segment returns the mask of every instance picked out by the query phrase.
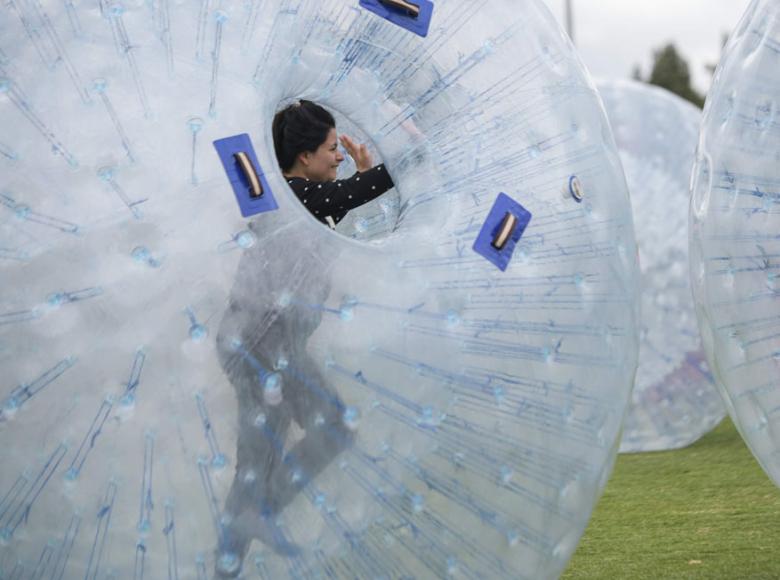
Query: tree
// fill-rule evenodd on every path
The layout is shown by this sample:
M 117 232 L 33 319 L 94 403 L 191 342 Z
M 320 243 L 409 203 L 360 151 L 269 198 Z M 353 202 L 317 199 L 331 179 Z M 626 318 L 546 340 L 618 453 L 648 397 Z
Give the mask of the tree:
M 688 65 L 678 52 L 674 44 L 669 44 L 654 52 L 654 62 L 651 74 L 647 82 L 664 88 L 695 104 L 701 108 L 704 103 L 704 98 L 691 87 L 691 79 Z

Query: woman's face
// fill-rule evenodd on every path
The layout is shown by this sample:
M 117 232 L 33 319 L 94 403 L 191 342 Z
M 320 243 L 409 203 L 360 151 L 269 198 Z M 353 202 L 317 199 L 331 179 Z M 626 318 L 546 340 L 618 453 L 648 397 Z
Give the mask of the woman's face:
M 338 167 L 344 158 L 338 148 L 338 140 L 335 128 L 331 128 L 325 141 L 315 152 L 308 152 L 304 153 L 304 170 L 307 178 L 313 181 L 332 181 L 336 179 Z

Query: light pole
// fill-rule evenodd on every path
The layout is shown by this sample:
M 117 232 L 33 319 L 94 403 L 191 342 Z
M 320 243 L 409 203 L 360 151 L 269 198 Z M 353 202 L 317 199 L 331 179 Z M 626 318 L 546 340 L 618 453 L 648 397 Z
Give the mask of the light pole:
M 573 19 L 572 0 L 565 0 L 565 9 L 566 29 L 569 36 L 574 44 L 574 30 Z

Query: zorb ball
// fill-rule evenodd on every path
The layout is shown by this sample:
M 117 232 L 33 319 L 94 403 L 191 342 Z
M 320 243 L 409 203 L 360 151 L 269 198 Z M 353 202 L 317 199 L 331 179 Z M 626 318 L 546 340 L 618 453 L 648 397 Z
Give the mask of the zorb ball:
M 626 419 L 620 451 L 625 452 L 655 451 L 678 448 L 691 444 L 716 426 L 725 417 L 725 410 L 715 387 L 701 347 L 689 281 L 687 219 L 690 177 L 697 143 L 701 114 L 697 107 L 662 88 L 629 80 L 602 80 L 596 83 L 605 105 L 628 182 L 638 243 L 641 274 L 641 317 L 639 362 L 631 403 Z
M 727 410 L 754 455 L 775 484 L 780 484 L 780 334 L 777 330 L 780 313 L 780 244 L 778 240 L 780 196 L 780 3 L 776 0 L 754 0 L 728 43 L 705 108 L 692 187 L 690 218 L 691 276 L 703 344 Z
M 636 367 L 638 318 L 636 246 L 626 183 L 600 100 L 565 35 L 538 0 L 418 2 L 404 8 L 368 0 L 133 1 L 53 2 L 10 0 L 3 4 L 0 73 L 0 345 L 0 578 L 121 578 L 554 578 L 565 569 L 610 473 Z M 339 130 L 368 145 L 396 186 L 334 232 L 317 220 L 290 189 L 274 156 L 271 123 L 277 109 L 307 98 L 334 112 Z

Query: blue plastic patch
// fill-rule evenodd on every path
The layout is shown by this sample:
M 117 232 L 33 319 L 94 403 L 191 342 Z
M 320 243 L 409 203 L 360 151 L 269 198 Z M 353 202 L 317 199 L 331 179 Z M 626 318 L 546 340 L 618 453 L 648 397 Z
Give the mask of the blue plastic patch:
M 473 246 L 473 250 L 495 265 L 502 271 L 506 271 L 517 243 L 521 238 L 533 215 L 521 205 L 503 192 L 498 196 Z M 500 250 L 494 247 L 493 243 L 497 236 L 507 213 L 511 213 L 518 221 L 511 235 L 504 245 Z
M 433 10 L 433 3 L 429 0 L 406 0 L 419 7 L 420 11 L 419 16 L 415 17 L 411 16 L 404 10 L 391 7 L 387 4 L 383 4 L 380 0 L 360 0 L 360 6 L 401 27 L 422 37 L 426 37 L 429 31 Z
M 221 160 L 239 205 L 242 216 L 246 217 L 279 209 L 275 199 L 258 162 L 255 152 L 248 134 L 241 134 L 213 141 L 213 143 Z M 250 193 L 250 184 L 233 155 L 240 152 L 245 152 L 251 160 L 258 175 L 262 188 L 263 194 L 258 197 L 253 197 Z

